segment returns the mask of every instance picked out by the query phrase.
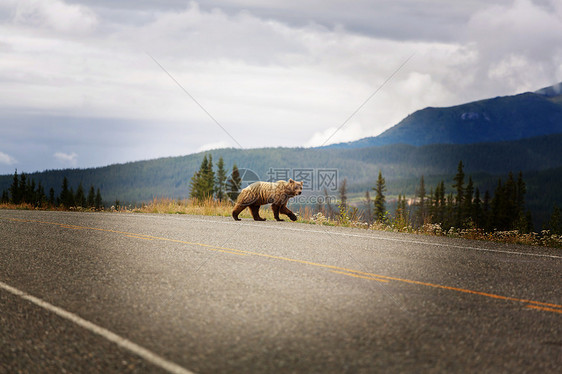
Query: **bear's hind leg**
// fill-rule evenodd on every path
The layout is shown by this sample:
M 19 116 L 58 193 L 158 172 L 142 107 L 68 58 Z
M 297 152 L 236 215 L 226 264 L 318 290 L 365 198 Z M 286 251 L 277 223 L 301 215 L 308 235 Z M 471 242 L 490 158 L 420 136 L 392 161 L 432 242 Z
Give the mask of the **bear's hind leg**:
M 232 214 L 233 218 L 237 221 L 238 221 L 242 220 L 237 216 L 247 207 L 240 204 L 236 204 L 233 209 Z
M 279 217 L 280 210 L 280 206 L 276 204 L 272 204 L 272 207 L 271 205 L 274 214 L 274 218 L 278 221 L 285 221 Z
M 280 207 L 280 213 L 287 215 L 292 221 L 296 221 L 297 220 L 297 216 L 290 210 L 285 206 L 287 205 L 284 205 Z
M 260 205 L 256 204 L 252 205 L 250 205 L 250 209 L 253 217 L 255 221 L 264 221 L 267 219 L 260 217 L 259 212 Z

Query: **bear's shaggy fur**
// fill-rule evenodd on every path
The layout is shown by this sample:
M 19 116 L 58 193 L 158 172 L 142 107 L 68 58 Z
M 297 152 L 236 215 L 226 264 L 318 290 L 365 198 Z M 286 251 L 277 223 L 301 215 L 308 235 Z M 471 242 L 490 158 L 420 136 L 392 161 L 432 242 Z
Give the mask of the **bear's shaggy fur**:
M 275 182 L 263 182 L 259 181 L 254 183 L 243 189 L 238 197 L 232 213 L 234 220 L 241 220 L 237 217 L 246 207 L 250 208 L 254 220 L 259 221 L 265 221 L 265 218 L 260 217 L 259 212 L 260 205 L 272 204 L 272 208 L 276 221 L 283 221 L 279 216 L 280 213 L 288 216 L 292 221 L 296 221 L 297 217 L 292 211 L 287 208 L 286 204 L 291 197 L 302 194 L 303 182 L 297 182 L 291 179 L 288 182 L 283 180 Z

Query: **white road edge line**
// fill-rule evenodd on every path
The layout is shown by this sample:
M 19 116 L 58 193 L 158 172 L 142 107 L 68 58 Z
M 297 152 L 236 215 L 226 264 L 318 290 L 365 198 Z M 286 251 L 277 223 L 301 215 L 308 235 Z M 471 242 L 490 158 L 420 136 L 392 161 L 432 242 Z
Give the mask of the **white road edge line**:
M 12 294 L 30 302 L 67 320 L 116 344 L 120 347 L 125 349 L 151 363 L 173 374 L 194 374 L 192 372 L 130 341 L 106 329 L 84 319 L 75 314 L 28 294 L 7 284 L 0 281 L 0 288 Z

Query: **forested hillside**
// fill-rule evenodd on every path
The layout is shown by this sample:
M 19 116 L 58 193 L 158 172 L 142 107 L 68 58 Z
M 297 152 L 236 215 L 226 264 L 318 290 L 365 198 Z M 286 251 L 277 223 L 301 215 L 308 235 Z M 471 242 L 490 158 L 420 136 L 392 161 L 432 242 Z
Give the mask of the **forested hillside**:
M 224 158 L 226 171 L 231 169 L 234 162 L 241 168 L 253 169 L 262 179 L 267 179 L 269 169 L 284 169 L 323 168 L 337 169 L 339 179 L 348 178 L 350 192 L 356 191 L 373 183 L 380 169 L 389 181 L 437 175 L 454 175 L 458 160 L 463 160 L 467 173 L 505 174 L 510 171 L 534 172 L 562 166 L 562 158 L 559 151 L 562 147 L 562 134 L 509 142 L 462 145 L 431 145 L 427 146 L 395 145 L 357 149 L 266 148 L 260 149 L 221 149 L 210 152 L 216 161 L 220 157 Z M 165 158 L 114 165 L 99 168 L 54 170 L 27 175 L 41 183 L 47 190 L 52 187 L 59 193 L 61 180 L 66 176 L 71 186 L 76 186 L 80 183 L 99 186 L 106 201 L 117 199 L 124 201 L 141 201 L 150 199 L 154 196 L 162 196 L 182 198 L 188 196 L 190 179 L 199 167 L 205 153 L 199 153 L 186 156 Z M 0 191 L 8 188 L 11 182 L 12 175 L 0 176 Z
M 476 183 L 482 183 L 481 191 L 492 188 L 497 180 L 497 175 L 504 175 L 510 171 L 515 173 L 522 171 L 529 186 L 528 201 L 533 211 L 547 212 L 555 203 L 562 205 L 562 199 L 559 193 L 562 189 L 562 158 L 559 151 L 562 147 L 562 134 L 508 142 L 461 145 L 430 145 L 426 146 L 394 145 L 356 149 L 265 148 L 261 149 L 222 149 L 209 152 L 215 161 L 223 156 L 227 173 L 235 162 L 239 167 L 254 170 L 263 181 L 269 178 L 268 171 L 283 169 L 295 170 L 300 169 L 337 169 L 339 182 L 347 178 L 349 193 L 361 193 L 373 187 L 380 169 L 388 182 L 388 195 L 412 194 L 420 176 L 424 174 L 428 187 L 442 179 L 447 180 L 455 174 L 458 161 L 463 160 L 466 173 L 472 175 Z M 205 152 L 186 156 L 165 158 L 87 169 L 52 170 L 28 175 L 48 191 L 52 186 L 58 196 L 61 189 L 61 182 L 66 175 L 71 187 L 76 189 L 80 182 L 85 186 L 94 185 L 100 189 L 105 201 L 110 203 L 118 199 L 123 203 L 148 201 L 154 197 L 185 198 L 189 196 L 189 184 L 192 176 L 199 167 Z M 12 180 L 12 175 L 0 176 L 0 191 L 8 189 Z

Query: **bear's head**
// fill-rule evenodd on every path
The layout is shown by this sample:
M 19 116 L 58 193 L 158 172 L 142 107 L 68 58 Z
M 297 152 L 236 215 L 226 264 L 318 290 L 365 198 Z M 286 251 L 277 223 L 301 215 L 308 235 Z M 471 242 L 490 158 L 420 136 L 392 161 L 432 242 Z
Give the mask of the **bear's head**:
M 291 196 L 301 195 L 303 187 L 303 182 L 297 182 L 292 179 L 289 179 L 289 180 L 285 187 L 285 191 L 286 195 Z

